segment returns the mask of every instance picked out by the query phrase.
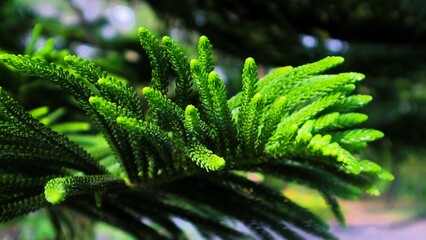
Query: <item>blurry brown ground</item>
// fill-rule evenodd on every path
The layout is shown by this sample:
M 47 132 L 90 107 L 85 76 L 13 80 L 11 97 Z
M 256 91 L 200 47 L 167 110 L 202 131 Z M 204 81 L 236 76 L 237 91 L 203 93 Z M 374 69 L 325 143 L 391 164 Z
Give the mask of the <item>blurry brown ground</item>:
M 348 226 L 345 228 L 341 227 L 335 222 L 331 222 L 331 231 L 338 237 L 343 240 L 357 240 L 361 239 L 366 240 L 383 240 L 426 240 L 426 217 L 416 217 L 416 212 L 411 208 L 409 203 L 398 203 L 397 205 L 389 206 L 382 199 L 367 199 L 369 200 L 357 201 L 340 201 L 345 212 L 346 220 Z

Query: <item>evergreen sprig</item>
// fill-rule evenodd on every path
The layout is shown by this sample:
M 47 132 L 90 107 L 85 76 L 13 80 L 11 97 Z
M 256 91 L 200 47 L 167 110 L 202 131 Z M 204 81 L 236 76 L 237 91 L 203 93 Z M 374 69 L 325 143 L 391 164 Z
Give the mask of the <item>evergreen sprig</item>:
M 341 224 L 345 223 L 336 198 L 355 198 L 365 192 L 377 193 L 374 183 L 379 179 L 391 180 L 392 176 L 378 165 L 353 154 L 361 152 L 369 142 L 382 138 L 383 134 L 376 130 L 356 127 L 367 120 L 367 116 L 353 111 L 372 101 L 370 96 L 352 94 L 356 83 L 365 77 L 358 73 L 325 74 L 324 72 L 342 63 L 342 57 L 330 57 L 298 67 L 277 68 L 259 80 L 256 63 L 251 57 L 246 60 L 242 73 L 242 91 L 228 101 L 225 84 L 214 70 L 212 46 L 207 37 L 201 36 L 198 46 L 199 58 L 190 60 L 171 38 L 163 37 L 161 42 L 148 29 L 140 28 L 139 38 L 150 59 L 152 70 L 152 86 L 143 88 L 142 94 L 148 103 L 148 111 L 144 108 L 138 95 L 133 87 L 103 71 L 93 63 L 75 56 L 65 56 L 65 65 L 49 63 L 43 59 L 11 54 L 0 54 L 0 61 L 11 67 L 28 75 L 50 80 L 71 94 L 99 128 L 110 146 L 109 151 L 102 138 L 92 144 L 98 145 L 98 152 L 91 150 L 91 154 L 68 138 L 35 119 L 43 109 L 29 114 L 0 87 L 0 192 L 1 222 L 56 203 L 74 209 L 94 218 L 111 223 L 142 239 L 176 239 L 185 238 L 183 231 L 174 219 L 179 218 L 189 221 L 208 239 L 216 236 L 226 239 L 252 238 L 271 239 L 274 234 L 290 239 L 302 239 L 295 227 L 325 239 L 334 239 L 324 222 L 308 210 L 301 207 L 265 183 L 255 183 L 244 175 L 248 172 L 257 172 L 315 189 L 326 201 Z M 174 100 L 166 96 L 171 68 L 176 76 L 176 91 Z M 252 234 L 236 231 L 231 222 L 243 223 Z M 190 95 L 193 84 L 198 92 L 199 101 L 191 102 Z

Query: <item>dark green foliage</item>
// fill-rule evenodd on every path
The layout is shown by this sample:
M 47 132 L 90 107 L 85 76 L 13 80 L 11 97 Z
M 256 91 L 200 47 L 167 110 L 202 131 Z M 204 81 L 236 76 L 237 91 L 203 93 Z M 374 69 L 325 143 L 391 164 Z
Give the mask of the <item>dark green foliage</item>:
M 102 132 L 110 147 L 100 138 L 93 143 L 99 150 L 83 149 L 62 134 L 54 132 L 27 113 L 0 88 L 0 145 L 1 221 L 7 220 L 51 204 L 59 204 L 84 213 L 91 217 L 108 222 L 142 239 L 177 239 L 186 238 L 174 219 L 179 218 L 191 222 L 207 240 L 215 236 L 225 239 L 252 238 L 234 229 L 232 222 L 242 223 L 256 236 L 262 239 L 273 239 L 271 232 L 290 239 L 301 239 L 294 227 L 325 239 L 332 239 L 327 224 L 313 214 L 262 183 L 256 183 L 243 176 L 248 172 L 258 172 L 315 189 L 324 196 L 339 221 L 345 224 L 336 197 L 353 199 L 365 192 L 377 193 L 374 183 L 379 179 L 392 179 L 391 175 L 371 161 L 358 158 L 350 152 L 360 152 L 369 143 L 384 136 L 378 130 L 354 128 L 367 119 L 366 115 L 351 112 L 371 100 L 368 96 L 350 94 L 364 75 L 356 73 L 324 74 L 323 72 L 343 62 L 341 57 L 330 57 L 304 66 L 278 68 L 258 81 L 257 65 L 251 57 L 246 60 L 242 74 L 243 90 L 228 101 L 225 85 L 214 69 L 212 46 L 206 37 L 201 37 L 198 46 L 199 58 L 189 61 L 180 48 L 167 36 L 161 44 L 148 30 L 141 28 L 138 35 L 149 56 L 152 67 L 152 87 L 145 87 L 141 93 L 148 103 L 148 111 L 144 109 L 136 91 L 125 83 L 111 76 L 89 61 L 73 56 L 65 57 L 66 66 L 57 65 L 38 58 L 8 54 L 1 55 L 0 60 L 10 67 L 32 76 L 43 77 L 59 85 L 73 96 Z M 176 72 L 176 102 L 166 96 L 169 79 L 169 67 Z M 199 93 L 199 102 L 190 104 L 189 96 L 193 84 Z M 42 115 L 35 110 L 33 116 Z

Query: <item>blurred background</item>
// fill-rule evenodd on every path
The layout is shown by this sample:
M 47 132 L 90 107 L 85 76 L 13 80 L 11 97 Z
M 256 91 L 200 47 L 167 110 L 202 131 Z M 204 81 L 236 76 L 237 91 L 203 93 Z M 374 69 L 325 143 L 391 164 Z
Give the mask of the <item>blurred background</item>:
M 333 232 L 343 239 L 423 239 L 421 233 L 426 231 L 426 185 L 423 181 L 426 174 L 426 127 L 426 2 L 422 0 L 343 0 L 339 1 L 283 0 L 262 1 L 186 0 L 179 1 L 167 0 L 1 0 L 0 5 L 0 51 L 43 56 L 51 61 L 60 62 L 65 54 L 74 54 L 91 59 L 104 69 L 129 81 L 133 86 L 140 88 L 149 83 L 150 73 L 147 56 L 143 52 L 137 39 L 137 28 L 143 25 L 159 36 L 169 35 L 182 45 L 190 57 L 196 54 L 196 43 L 200 35 L 208 35 L 215 51 L 216 70 L 226 82 L 230 97 L 240 89 L 242 63 L 246 57 L 256 58 L 261 76 L 274 67 L 289 65 L 295 66 L 315 61 L 330 55 L 343 56 L 347 61 L 334 71 L 354 71 L 364 73 L 367 77 L 357 88 L 358 92 L 374 96 L 374 101 L 361 111 L 371 116 L 366 126 L 384 131 L 386 137 L 374 144 L 365 152 L 366 158 L 375 160 L 392 172 L 396 178 L 392 183 L 380 183 L 381 197 L 364 196 L 360 201 L 341 201 L 348 223 L 347 229 L 337 226 L 325 204 L 315 192 L 287 183 L 278 182 L 253 174 L 253 178 L 260 181 L 268 181 L 289 197 L 330 220 Z M 87 120 L 70 97 L 48 82 L 19 75 L 0 65 L 0 85 L 28 109 L 47 107 L 56 114 L 52 121 L 63 122 Z M 54 228 L 48 220 L 49 212 L 39 211 L 28 216 L 0 226 L 0 239 L 54 239 Z M 73 224 L 80 224 L 82 231 L 95 232 L 97 239 L 132 239 L 109 225 L 98 224 L 92 225 L 86 218 L 69 213 L 68 219 L 73 220 Z

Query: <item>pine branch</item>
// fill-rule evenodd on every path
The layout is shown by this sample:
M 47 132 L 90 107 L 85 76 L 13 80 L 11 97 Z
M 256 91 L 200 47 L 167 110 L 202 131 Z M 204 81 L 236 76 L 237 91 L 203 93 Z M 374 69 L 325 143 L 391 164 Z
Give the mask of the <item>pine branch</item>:
M 163 130 L 156 125 L 146 122 L 132 118 L 124 117 L 117 117 L 117 123 L 128 131 L 138 135 L 151 144 L 154 148 L 156 153 L 160 158 L 155 162 L 155 166 L 160 163 L 157 161 L 161 159 L 163 165 L 159 168 L 163 171 L 174 171 L 174 170 L 182 160 L 178 158 L 180 156 L 175 152 L 183 151 L 174 147 L 172 138 Z M 150 163 L 150 165 L 154 164 L 154 163 Z
M 86 194 L 95 193 L 99 191 L 107 191 L 113 188 L 117 188 L 126 186 L 123 180 L 112 176 L 106 175 L 92 175 L 90 176 L 78 176 L 72 177 L 54 178 L 48 181 L 46 184 L 44 193 L 47 201 L 53 204 L 57 204 L 62 202 L 69 197 L 82 194 Z
M 128 109 L 134 113 L 138 118 L 144 118 L 144 111 L 139 97 L 135 89 L 129 86 L 123 82 L 115 78 L 108 76 L 104 78 L 100 78 L 95 84 L 101 93 L 102 96 L 108 100 Z
M 211 141 L 217 137 L 216 135 L 217 133 L 212 129 L 201 119 L 200 114 L 198 110 L 195 106 L 191 105 L 188 105 L 185 110 L 185 116 L 184 125 L 186 133 L 187 133 L 188 141 L 199 141 L 202 143 L 206 144 Z
M 197 144 L 195 141 L 189 148 L 187 153 L 190 159 L 196 163 L 196 164 L 202 168 L 206 169 L 208 171 L 218 171 L 224 168 L 226 163 L 225 160 L 221 157 L 213 153 L 212 151 L 208 149 L 203 145 L 201 144 Z
M 176 101 L 179 106 L 184 107 L 188 104 L 188 97 L 191 93 L 192 81 L 191 75 L 188 58 L 181 48 L 170 38 L 170 37 L 166 36 L 162 38 L 162 42 L 166 49 L 171 66 L 177 75 L 176 84 Z
M 97 66 L 88 60 L 80 58 L 81 57 L 75 56 L 65 56 L 64 59 L 65 62 L 82 77 L 87 80 L 91 83 L 94 83 L 99 79 L 106 76 L 106 72 L 102 72 L 102 70 Z
M 48 142 L 49 144 L 58 148 L 58 152 L 53 152 L 47 153 L 48 149 L 43 152 L 43 147 L 37 149 L 28 147 L 18 154 L 22 154 L 16 157 L 25 159 L 26 155 L 25 151 L 31 151 L 35 156 L 39 155 L 41 159 L 54 159 L 61 155 L 60 159 L 64 163 L 76 168 L 76 169 L 90 173 L 103 173 L 106 171 L 96 162 L 81 148 L 62 135 L 57 133 L 46 127 L 41 123 L 36 120 L 28 113 L 16 102 L 12 99 L 0 88 L 0 109 L 3 110 L 1 114 L 11 120 L 5 123 L 8 125 L 16 126 L 16 130 L 20 133 L 18 136 L 27 136 L 19 143 L 21 147 L 25 148 L 27 140 L 30 146 L 36 142 L 40 145 L 44 142 Z M 6 152 L 9 148 L 7 144 L 2 146 Z M 3 152 L 7 157 L 8 153 Z M 52 154 L 57 156 L 52 158 Z M 31 154 L 27 156 L 31 159 Z M 40 142 L 39 139 L 43 139 Z
M 217 147 L 218 151 L 225 156 L 228 156 L 235 153 L 231 153 L 233 148 L 238 145 L 237 142 L 235 127 L 227 101 L 227 93 L 223 82 L 217 73 L 213 71 L 208 76 L 208 83 L 210 94 L 212 98 L 212 106 L 214 110 L 213 118 L 211 124 L 215 130 L 217 128 L 217 133 L 216 138 L 218 142 Z
M 148 56 L 152 69 L 152 85 L 154 89 L 161 91 L 164 93 L 167 91 L 168 83 L 168 78 L 167 73 L 169 69 L 169 63 L 167 60 L 167 54 L 165 48 L 161 46 L 156 36 L 154 36 L 151 32 L 146 29 L 142 27 L 138 29 L 138 33 L 141 44 Z
M 214 64 L 213 57 L 212 46 L 209 40 L 206 36 L 202 36 L 199 38 L 198 47 L 198 51 L 200 64 L 204 67 L 205 71 L 208 73 L 212 72 L 214 69 Z
M 0 214 L 0 221 L 4 221 L 12 219 L 16 217 L 24 215 L 41 208 L 47 206 L 47 202 L 44 196 L 44 195 L 41 194 L 32 196 L 20 199 L 6 204 L 2 203 L 0 209 L 1 209 Z
M 183 130 L 184 113 L 183 109 L 169 99 L 159 91 L 149 87 L 142 88 L 142 93 L 145 98 L 152 109 L 151 114 L 156 118 L 155 120 L 159 125 L 165 129 L 169 127 L 177 134 L 182 132 Z
M 207 238 L 239 239 L 252 237 L 234 230 L 230 221 L 245 225 L 256 238 L 271 239 L 275 236 L 291 239 L 303 239 L 295 228 L 325 239 L 335 239 L 328 231 L 328 226 L 309 210 L 301 207 L 264 182 L 256 183 L 244 176 L 249 172 L 259 172 L 267 178 L 272 177 L 306 186 L 321 193 L 340 223 L 344 226 L 344 219 L 338 204 L 338 198 L 354 199 L 364 193 L 379 194 L 375 182 L 380 179 L 392 180 L 393 176 L 374 162 L 362 158 L 360 154 L 370 142 L 383 138 L 383 133 L 373 129 L 361 129 L 357 126 L 366 121 L 368 116 L 354 111 L 372 101 L 370 96 L 353 94 L 357 83 L 365 77 L 357 73 L 323 74 L 329 69 L 343 63 L 342 57 L 330 57 L 302 66 L 277 68 L 259 80 L 256 63 L 251 57 L 246 60 L 242 74 L 242 91 L 228 101 L 226 87 L 214 68 L 212 46 L 207 37 L 201 36 L 198 45 L 198 58 L 189 62 L 186 55 L 170 37 L 163 37 L 162 43 L 147 29 L 139 28 L 139 39 L 148 55 L 152 69 L 152 86 L 143 88 L 142 94 L 148 103 L 148 110 L 144 107 L 135 89 L 124 81 L 113 77 L 88 60 L 73 56 L 65 56 L 65 66 L 29 56 L 2 54 L 0 60 L 11 68 L 31 76 L 46 79 L 60 86 L 73 96 L 103 133 L 97 137 L 80 135 L 67 137 L 48 128 L 60 111 L 47 116 L 48 109 L 41 108 L 28 113 L 0 87 L 0 221 L 4 221 L 53 204 L 70 207 L 91 217 L 116 225 L 138 238 L 157 239 L 170 239 L 185 238 L 183 232 L 175 221 L 176 217 L 189 221 Z M 166 94 L 171 66 L 176 77 L 176 88 L 173 101 Z M 199 101 L 191 102 L 192 83 L 198 93 Z M 58 131 L 66 131 L 69 122 L 52 128 Z

